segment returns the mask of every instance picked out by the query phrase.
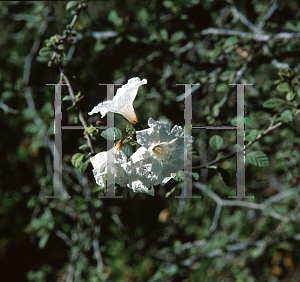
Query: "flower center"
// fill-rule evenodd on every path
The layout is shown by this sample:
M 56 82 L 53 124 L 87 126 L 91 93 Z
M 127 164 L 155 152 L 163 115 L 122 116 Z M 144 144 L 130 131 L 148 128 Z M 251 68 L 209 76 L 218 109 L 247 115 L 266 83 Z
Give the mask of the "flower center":
M 153 147 L 152 152 L 157 156 L 165 156 L 167 155 L 164 151 L 163 145 L 157 145 Z

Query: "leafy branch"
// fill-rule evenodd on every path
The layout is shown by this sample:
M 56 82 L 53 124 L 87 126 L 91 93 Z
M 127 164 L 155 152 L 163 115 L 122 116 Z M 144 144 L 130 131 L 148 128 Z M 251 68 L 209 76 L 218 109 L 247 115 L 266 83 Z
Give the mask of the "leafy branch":
M 210 162 L 203 165 L 197 166 L 193 166 L 192 169 L 203 169 L 213 165 L 224 161 L 237 155 L 238 154 L 244 154 L 244 151 L 247 149 L 256 142 L 258 141 L 268 133 L 272 130 L 273 130 L 282 125 L 282 122 L 278 122 L 278 123 L 274 125 L 274 121 L 271 117 L 270 120 L 270 124 L 268 128 L 263 132 L 256 137 L 255 140 L 251 141 L 245 146 L 244 150 L 239 150 L 241 151 L 231 153 L 226 156 L 214 160 Z

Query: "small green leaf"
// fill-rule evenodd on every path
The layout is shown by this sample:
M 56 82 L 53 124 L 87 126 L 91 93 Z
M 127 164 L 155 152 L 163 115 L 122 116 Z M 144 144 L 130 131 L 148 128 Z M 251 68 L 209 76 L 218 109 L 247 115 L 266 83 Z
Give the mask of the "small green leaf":
M 106 48 L 106 45 L 102 43 L 103 42 L 99 40 L 98 42 L 97 40 L 94 46 L 94 51 L 96 52 L 100 52 Z
M 278 85 L 281 81 L 279 78 L 278 80 L 274 81 L 274 85 Z
M 124 145 L 124 141 L 122 144 L 122 150 L 125 154 L 127 157 L 131 157 L 131 156 L 133 153 L 133 151 L 131 147 L 127 145 Z
M 297 94 L 299 98 L 300 96 L 300 86 L 297 91 Z
M 82 145 L 78 148 L 81 150 L 85 150 L 90 151 L 91 148 L 87 145 Z
M 223 145 L 223 141 L 222 137 L 218 136 L 220 135 L 216 135 L 214 136 L 210 139 L 209 144 L 212 149 L 216 151 L 220 151 L 219 150 L 222 146 Z
M 81 153 L 77 153 L 73 155 L 71 162 L 74 167 L 79 168 L 82 163 L 84 156 L 85 155 Z
M 288 92 L 286 95 L 286 99 L 288 102 L 294 99 L 295 95 L 296 94 L 292 91 Z
M 138 144 L 136 141 L 129 137 L 128 137 L 126 138 L 125 138 L 122 144 L 123 145 L 128 145 L 132 147 L 135 146 L 139 145 Z
M 161 29 L 160 32 L 160 34 L 163 40 L 166 41 L 168 40 L 168 33 L 166 29 Z
M 233 126 L 237 126 L 237 118 L 236 117 L 231 120 L 231 125 Z
M 172 193 L 176 190 L 176 186 L 174 186 L 170 191 L 166 193 L 165 197 L 167 198 L 172 194 L 174 194 Z
M 65 96 L 64 96 L 62 100 L 62 101 L 66 101 L 70 100 L 73 101 L 73 98 L 69 95 Z
M 283 92 L 288 92 L 290 89 L 289 84 L 287 82 L 283 82 L 279 84 L 278 84 L 276 88 L 277 88 L 278 91 Z
M 247 117 L 244 119 L 245 123 L 246 128 L 247 127 L 251 127 L 252 129 L 253 126 L 252 121 L 248 118 Z
M 122 24 L 123 20 L 124 19 L 120 18 L 115 10 L 113 10 L 109 13 L 108 20 L 111 22 L 116 26 L 120 26 Z
M 57 49 L 60 50 L 64 50 L 64 46 L 61 44 L 57 46 Z
M 183 170 L 179 170 L 175 177 L 174 178 L 175 181 L 182 182 L 184 181 L 184 171 Z
M 78 3 L 77 1 L 69 1 L 66 6 L 66 10 L 68 10 L 76 6 Z
M 32 119 L 37 115 L 35 110 L 30 108 L 27 108 L 22 111 L 22 112 L 24 116 L 24 118 L 28 120 Z
M 264 102 L 263 105 L 264 107 L 269 108 L 273 108 L 277 106 L 280 106 L 288 103 L 282 99 L 275 98 L 271 98 L 273 99 L 270 99 Z
M 85 170 L 86 170 L 88 165 L 90 162 L 89 158 L 88 160 L 87 160 L 84 162 L 80 164 L 79 169 L 81 172 L 85 172 Z
M 192 172 L 192 175 L 197 182 L 199 179 L 199 174 L 195 172 Z
M 216 92 L 222 92 L 228 90 L 228 85 L 224 84 L 221 84 L 216 87 Z
M 174 43 L 181 40 L 186 38 L 186 36 L 184 32 L 180 30 L 181 31 L 176 31 L 176 32 L 172 34 L 170 41 L 172 43 Z
M 49 232 L 45 232 L 42 236 L 39 241 L 38 247 L 41 249 L 43 249 L 45 246 L 50 236 L 50 233 Z
M 171 1 L 163 1 L 163 4 L 165 8 L 171 8 L 173 6 L 173 2 Z
M 254 151 L 247 154 L 246 155 L 246 160 L 247 160 L 252 164 L 259 167 L 265 167 L 269 166 L 269 160 L 266 154 L 260 151 Z
M 11 90 L 7 90 L 3 91 L 1 95 L 1 99 L 6 100 L 7 100 L 11 98 L 15 95 L 13 91 Z
M 39 50 L 39 55 L 42 56 L 47 56 L 52 54 L 53 52 L 53 50 L 52 49 L 47 47 L 44 47 Z
M 236 37 L 230 37 L 226 39 L 224 43 L 224 48 L 232 46 L 238 43 L 239 41 L 240 40 Z
M 289 110 L 285 110 L 281 115 L 282 120 L 285 122 L 291 122 L 293 119 L 293 115 L 291 111 Z
M 138 38 L 134 36 L 126 35 L 128 36 L 126 36 L 128 40 L 134 43 L 138 41 Z
M 75 108 L 76 105 L 73 101 L 73 103 L 69 108 L 68 106 L 67 111 L 71 110 L 71 109 Z
M 102 137 L 109 140 L 118 140 L 122 139 L 122 133 L 120 129 L 116 128 L 108 128 L 108 129 L 102 132 L 101 135 Z M 109 139 L 108 138 L 107 136 L 111 136 L 110 137 Z M 113 135 L 113 138 L 111 138 L 112 137 Z
M 250 132 L 245 138 L 246 141 L 254 141 L 258 135 L 259 133 L 259 131 L 255 129 L 251 130 Z

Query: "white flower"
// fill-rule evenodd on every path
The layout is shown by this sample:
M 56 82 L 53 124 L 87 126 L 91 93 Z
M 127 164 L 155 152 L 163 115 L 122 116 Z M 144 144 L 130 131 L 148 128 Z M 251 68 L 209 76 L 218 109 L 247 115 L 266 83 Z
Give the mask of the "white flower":
M 95 155 L 94 157 L 90 158 L 90 160 L 93 166 L 93 172 L 96 182 L 99 186 L 104 187 L 106 186 L 106 182 L 107 168 L 108 159 L 107 157 L 108 153 L 106 150 L 105 152 L 101 152 Z M 126 174 L 121 165 L 121 164 L 127 161 L 127 158 L 123 151 L 119 150 L 118 151 L 114 153 L 114 164 L 111 168 L 111 173 L 115 175 L 115 180 L 118 184 L 119 181 L 122 182 L 123 171 L 125 176 Z M 111 151 L 115 150 L 115 148 L 113 148 L 109 151 Z
M 143 79 L 142 82 L 137 76 L 133 78 L 129 79 L 127 83 L 117 90 L 117 94 L 113 98 L 113 100 L 101 102 L 96 106 L 92 109 L 93 110 L 87 114 L 91 115 L 100 112 L 102 118 L 108 113 L 106 112 L 111 112 L 118 113 L 122 115 L 130 122 L 134 124 L 138 122 L 135 112 L 133 108 L 133 102 L 137 94 L 138 89 L 140 85 L 147 84 L 147 79 Z
M 177 172 L 184 166 L 184 159 L 185 145 L 187 148 L 191 145 L 193 137 L 188 136 L 188 143 L 185 144 L 185 131 L 179 126 L 175 125 L 171 132 L 168 124 L 154 120 L 150 117 L 148 124 L 150 128 L 136 132 L 137 142 L 142 146 L 130 157 L 130 161 L 121 165 L 130 176 L 140 179 L 145 186 L 162 184 L 163 185 L 176 176 Z
M 147 186 L 145 186 L 140 180 L 133 176 L 128 175 L 125 170 L 120 165 L 127 162 L 127 158 L 122 150 L 119 150 L 114 153 L 114 164 L 112 167 L 111 173 L 114 174 L 115 179 L 115 183 L 116 183 L 123 187 L 128 187 L 137 193 L 146 193 L 154 197 L 154 189 L 152 186 L 150 190 Z M 97 154 L 93 157 L 90 160 L 93 166 L 93 173 L 97 184 L 102 187 L 106 187 L 107 163 L 108 162 L 107 157 L 108 153 L 107 151 L 101 152 Z M 116 147 L 109 150 L 116 150 Z

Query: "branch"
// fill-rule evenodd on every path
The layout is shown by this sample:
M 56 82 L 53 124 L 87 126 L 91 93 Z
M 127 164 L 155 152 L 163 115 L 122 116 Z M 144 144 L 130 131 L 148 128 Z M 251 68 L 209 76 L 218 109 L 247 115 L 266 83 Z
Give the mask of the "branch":
M 297 192 L 296 188 L 285 190 L 278 194 L 269 198 L 262 203 L 259 204 L 242 201 L 234 200 L 224 200 L 220 198 L 217 194 L 210 190 L 204 185 L 198 182 L 199 183 L 194 183 L 195 187 L 202 191 L 217 203 L 217 206 L 214 217 L 213 222 L 210 228 L 211 233 L 215 231 L 220 217 L 223 206 L 237 206 L 264 211 L 268 215 L 283 222 L 297 221 L 297 217 L 287 217 L 283 216 L 268 208 L 272 204 L 279 201 L 288 196 L 292 195 Z
M 260 23 L 259 22 L 258 28 L 262 29 L 264 26 L 266 22 L 273 14 L 278 7 L 278 5 L 277 0 L 275 0 L 275 4 L 274 2 L 273 4 L 265 15 Z
M 100 226 L 95 226 L 94 229 L 94 238 L 92 242 L 92 243 L 94 250 L 95 257 L 97 261 L 97 267 L 99 275 L 103 272 L 103 269 L 104 265 L 100 250 L 99 243 Z
M 261 42 L 277 41 L 282 40 L 289 40 L 295 38 L 300 38 L 300 33 L 292 33 L 282 32 L 274 35 L 258 34 L 236 30 L 221 29 L 215 28 L 209 28 L 204 30 L 200 33 L 203 35 L 210 35 L 208 34 L 215 35 L 236 36 L 238 36 L 244 39 L 249 39 L 249 40 L 253 39 L 254 41 Z
M 62 79 L 66 82 L 68 89 L 70 95 L 74 101 L 76 100 L 75 95 L 69 80 L 66 74 L 66 73 L 65 69 L 60 60 L 60 55 L 56 52 L 54 52 L 52 56 L 51 60 L 47 66 L 51 66 L 51 61 L 52 63 L 55 59 L 58 64 L 61 75 L 61 81 L 63 80 Z M 91 149 L 91 153 L 95 153 L 92 145 L 92 141 L 90 136 L 88 133 L 89 129 L 87 128 L 88 126 L 80 109 L 78 109 L 79 111 L 79 119 L 84 128 L 85 132 L 87 132 L 86 136 L 87 138 L 88 144 Z M 79 3 L 78 8 L 75 15 L 74 16 L 70 25 L 68 26 L 71 30 L 75 24 L 82 9 L 82 5 L 83 4 Z M 67 34 L 65 34 L 60 37 L 59 41 L 62 43 L 66 41 L 67 39 Z M 72 55 L 72 52 L 74 52 L 73 48 L 69 55 L 69 60 Z
M 270 239 L 266 241 L 264 240 L 256 241 L 250 244 L 248 243 L 240 243 L 232 245 L 227 246 L 224 250 L 228 253 L 233 253 L 238 252 L 249 249 L 249 248 L 253 247 L 260 248 L 258 247 L 263 247 L 263 249 L 259 251 L 261 253 L 268 247 L 273 245 L 279 242 L 285 241 L 298 242 L 300 241 L 300 234 L 295 234 L 294 236 L 288 237 L 281 237 L 273 239 L 273 238 Z M 180 262 L 179 265 L 184 266 L 182 267 L 187 267 L 191 265 L 195 262 L 198 261 L 205 260 L 224 255 L 226 256 L 226 253 L 219 248 L 208 253 L 203 255 L 195 255 L 187 259 Z
M 24 66 L 23 79 L 22 84 L 23 82 L 23 86 L 27 86 L 29 82 L 30 76 L 31 65 L 33 60 L 37 53 L 41 42 L 41 39 L 44 34 L 45 33 L 48 26 L 48 24 L 50 20 L 49 19 L 41 25 L 37 33 L 37 35 L 31 49 L 29 53 L 26 57 Z M 52 10 L 48 7 L 44 10 L 43 15 L 46 19 L 47 17 L 51 11 Z
M 219 159 L 216 159 L 204 165 L 196 166 L 197 167 L 192 167 L 192 169 L 202 169 L 220 162 L 222 162 L 225 160 L 237 155 L 238 154 L 244 154 L 245 150 L 247 149 L 256 142 L 258 141 L 270 131 L 282 125 L 282 122 L 276 123 L 278 124 L 273 125 L 274 121 L 275 120 L 270 119 L 271 121 L 271 122 L 269 126 L 263 133 L 258 135 L 254 141 L 251 141 L 245 146 L 244 150 L 243 150 L 236 152 L 230 153 L 230 154 Z
M 238 18 L 241 22 L 245 25 L 256 34 L 263 34 L 263 31 L 259 28 L 258 28 L 254 25 L 241 13 L 237 10 L 235 6 L 234 6 L 232 7 L 231 8 L 231 12 L 233 13 L 234 17 Z

